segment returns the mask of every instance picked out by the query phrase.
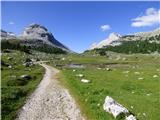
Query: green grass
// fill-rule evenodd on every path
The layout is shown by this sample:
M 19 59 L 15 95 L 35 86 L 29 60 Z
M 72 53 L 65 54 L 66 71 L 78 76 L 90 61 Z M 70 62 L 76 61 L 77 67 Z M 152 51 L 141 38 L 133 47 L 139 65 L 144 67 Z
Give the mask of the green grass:
M 79 56 L 69 56 L 68 59 L 72 59 L 72 62 L 77 63 L 81 63 L 87 66 L 86 68 L 80 69 L 76 69 L 76 72 L 73 72 L 73 69 L 69 68 L 65 68 L 60 75 L 60 79 L 65 86 L 70 90 L 71 94 L 75 97 L 77 102 L 80 106 L 82 111 L 86 116 L 90 120 L 115 120 L 112 116 L 103 110 L 103 105 L 105 97 L 108 95 L 112 97 L 117 101 L 124 106 L 134 114 L 140 120 L 158 120 L 160 119 L 159 115 L 160 105 L 160 71 L 157 71 L 157 69 L 160 69 L 160 57 L 153 55 L 144 55 L 138 54 L 136 55 L 120 55 L 121 58 L 125 57 L 127 60 L 115 60 L 116 55 L 111 57 L 113 58 L 99 57 Z M 84 74 L 84 78 L 91 80 L 91 83 L 86 84 L 81 82 L 81 78 L 76 77 L 76 74 Z M 97 65 L 101 65 L 101 68 L 105 66 L 111 68 L 111 71 L 103 70 L 103 68 L 100 70 L 97 69 Z M 153 79 L 153 75 L 158 75 L 159 77 Z M 144 78 L 143 80 L 139 80 L 140 77 Z M 135 72 L 139 72 L 141 74 L 135 74 Z M 129 71 L 129 73 L 125 73 L 125 71 Z M 133 106 L 133 109 L 130 107 Z M 144 114 L 145 112 L 146 116 Z
M 30 67 L 27 67 L 23 66 L 23 62 L 24 62 L 26 58 L 31 58 L 31 54 L 30 56 L 22 52 L 14 51 L 11 52 L 13 53 L 2 53 L 1 59 L 6 63 L 12 66 L 12 68 L 8 68 L 7 66 L 1 66 L 1 100 L 2 120 L 12 120 L 16 118 L 18 112 L 25 102 L 27 97 L 32 93 L 39 83 L 42 78 L 44 71 L 44 70 L 41 66 L 37 65 L 34 65 Z M 29 80 L 25 80 L 19 77 L 22 75 L 30 75 L 31 77 L 31 79 Z M 8 59 L 10 56 L 12 59 L 13 60 Z

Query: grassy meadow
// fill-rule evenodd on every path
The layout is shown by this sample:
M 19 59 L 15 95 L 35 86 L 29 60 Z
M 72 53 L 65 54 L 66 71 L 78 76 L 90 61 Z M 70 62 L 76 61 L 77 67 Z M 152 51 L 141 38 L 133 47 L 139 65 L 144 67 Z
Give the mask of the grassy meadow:
M 77 102 L 80 106 L 82 111 L 86 117 L 90 120 L 114 120 L 113 116 L 103 110 L 103 106 L 104 100 L 106 96 L 110 96 L 124 106 L 140 120 L 159 120 L 160 118 L 159 114 L 160 106 L 160 56 L 156 55 L 143 55 L 141 54 L 129 55 L 116 54 L 106 57 L 97 56 L 81 55 L 82 56 L 74 55 L 67 56 L 65 61 L 71 61 L 71 63 L 84 65 L 84 68 L 75 68 L 65 67 L 59 76 L 62 83 L 65 86 L 70 90 L 71 94 L 75 97 Z M 80 81 L 82 78 L 90 80 L 90 83 L 83 83 Z M 85 75 L 81 78 L 76 75 L 79 74 Z M 109 67 L 109 70 L 105 69 Z
M 2 62 L 1 65 L 1 104 L 2 120 L 11 120 L 15 119 L 20 109 L 25 103 L 26 99 L 35 89 L 40 82 L 42 78 L 44 73 L 44 70 L 41 66 L 37 65 L 33 65 L 29 67 L 25 67 L 23 64 L 26 59 L 32 57 L 23 52 L 16 51 L 12 51 L 8 53 L 2 53 L 1 57 L 1 63 L 2 61 L 3 61 L 5 65 L 2 65 Z M 27 75 L 31 77 L 28 79 L 22 79 L 21 77 L 23 75 Z
M 107 56 L 99 56 L 88 54 L 79 54 L 58 55 L 42 53 L 33 51 L 30 55 L 23 52 L 13 51 L 10 53 L 2 53 L 1 57 L 4 62 L 8 64 L 13 67 L 1 66 L 1 72 L 2 79 L 1 83 L 2 87 L 2 120 L 10 120 L 15 118 L 18 112 L 25 102 L 27 97 L 31 94 L 39 83 L 42 78 L 44 74 L 44 70 L 41 66 L 37 65 L 33 65 L 29 67 L 25 67 L 23 64 L 26 58 L 30 58 L 37 59 L 44 61 L 48 61 L 47 65 L 48 64 L 61 70 L 60 74 L 58 75 L 62 85 L 69 89 L 70 92 L 75 99 L 85 117 L 89 120 L 114 120 L 113 116 L 103 110 L 103 104 L 106 96 L 110 96 L 125 107 L 139 119 L 137 120 L 159 120 L 160 98 L 160 55 L 135 54 L 129 55 L 113 53 Z M 20 79 L 20 75 L 26 75 L 26 74 L 31 76 L 31 79 L 28 81 Z M 85 83 L 81 82 L 81 78 L 90 80 L 90 83 Z M 84 66 L 79 68 L 71 67 L 71 65 Z M 83 77 L 78 77 L 77 74 L 83 74 Z

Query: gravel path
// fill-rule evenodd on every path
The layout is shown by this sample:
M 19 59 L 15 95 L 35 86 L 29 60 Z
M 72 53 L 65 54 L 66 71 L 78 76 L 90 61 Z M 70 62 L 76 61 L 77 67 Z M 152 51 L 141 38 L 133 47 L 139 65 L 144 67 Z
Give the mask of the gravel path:
M 79 108 L 77 107 L 75 102 L 67 90 L 62 87 L 58 82 L 58 81 L 55 77 L 55 73 L 56 75 L 59 71 L 56 69 L 50 66 L 42 64 L 42 65 L 46 70 L 46 72 L 43 79 L 36 90 L 34 92 L 30 97 L 27 102 L 22 108 L 17 119 L 18 120 L 84 120 L 84 119 L 81 114 Z

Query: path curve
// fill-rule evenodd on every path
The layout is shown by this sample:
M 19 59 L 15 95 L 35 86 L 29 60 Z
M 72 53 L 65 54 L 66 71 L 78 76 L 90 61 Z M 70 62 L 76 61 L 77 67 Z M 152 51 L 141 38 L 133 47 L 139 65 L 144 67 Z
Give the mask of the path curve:
M 86 120 L 82 116 L 79 109 L 76 104 L 74 100 L 69 93 L 67 89 L 63 88 L 59 83 L 55 76 L 59 71 L 56 69 L 50 66 L 44 64 L 40 64 L 46 69 L 46 72 L 43 79 L 36 90 L 35 90 L 26 103 L 22 108 L 18 116 L 17 120 Z

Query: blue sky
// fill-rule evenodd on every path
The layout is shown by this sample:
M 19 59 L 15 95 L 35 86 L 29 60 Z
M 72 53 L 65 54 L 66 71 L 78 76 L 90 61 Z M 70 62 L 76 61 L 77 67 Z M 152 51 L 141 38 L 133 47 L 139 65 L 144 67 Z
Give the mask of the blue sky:
M 20 34 L 26 26 L 32 23 L 37 23 L 43 25 L 48 28 L 49 31 L 52 32 L 56 39 L 64 44 L 74 51 L 81 52 L 89 48 L 90 45 L 94 42 L 98 42 L 108 37 L 109 33 L 115 32 L 123 35 L 126 34 L 144 31 L 149 31 L 154 29 L 158 27 L 159 25 L 156 20 L 157 19 L 152 17 L 157 14 L 160 8 L 160 4 L 158 2 L 131 2 L 127 1 L 123 2 L 52 2 L 28 2 L 2 2 L 2 29 L 13 32 L 17 34 Z M 148 21 L 151 17 L 152 21 Z

